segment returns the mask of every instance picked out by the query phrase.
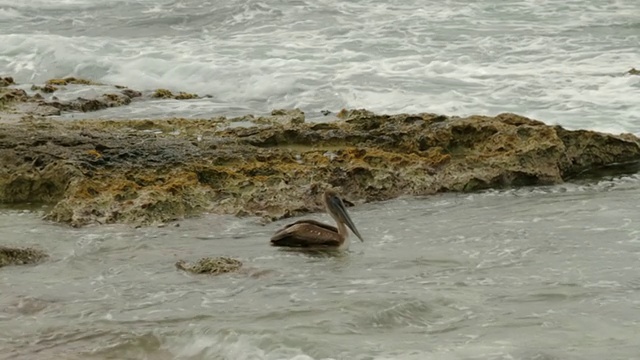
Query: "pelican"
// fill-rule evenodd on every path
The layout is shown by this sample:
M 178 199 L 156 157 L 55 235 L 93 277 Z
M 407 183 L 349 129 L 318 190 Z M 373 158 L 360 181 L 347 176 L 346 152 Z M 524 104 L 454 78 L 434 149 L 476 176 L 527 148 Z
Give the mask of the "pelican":
M 334 190 L 327 190 L 324 194 L 324 199 L 326 210 L 333 218 L 336 222 L 337 228 L 331 225 L 322 223 L 314 220 L 300 220 L 290 224 L 279 230 L 271 237 L 271 245 L 275 246 L 307 248 L 326 248 L 342 250 L 348 248 L 349 243 L 347 226 L 362 242 L 364 241 L 347 212 L 342 200 Z

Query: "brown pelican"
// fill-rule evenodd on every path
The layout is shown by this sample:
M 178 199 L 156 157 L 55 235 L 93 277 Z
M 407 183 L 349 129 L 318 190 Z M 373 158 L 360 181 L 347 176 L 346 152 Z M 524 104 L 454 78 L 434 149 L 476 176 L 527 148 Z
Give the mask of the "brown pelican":
M 347 227 L 363 242 L 362 238 L 347 212 L 342 200 L 334 190 L 327 190 L 324 194 L 324 199 L 326 210 L 333 218 L 337 222 L 337 227 L 312 220 L 300 220 L 287 225 L 275 233 L 271 238 L 271 245 L 275 246 L 309 248 L 318 248 L 347 249 L 349 244 Z

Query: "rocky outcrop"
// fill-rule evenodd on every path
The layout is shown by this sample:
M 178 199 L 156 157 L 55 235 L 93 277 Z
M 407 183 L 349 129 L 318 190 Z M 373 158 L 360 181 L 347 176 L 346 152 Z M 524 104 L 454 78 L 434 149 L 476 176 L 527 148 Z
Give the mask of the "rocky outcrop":
M 557 184 L 576 177 L 597 175 L 599 171 L 627 171 L 626 165 L 640 161 L 640 139 L 630 134 L 619 136 L 588 131 L 572 131 L 513 114 L 502 114 L 495 117 L 473 116 L 463 118 L 432 114 L 378 115 L 365 110 L 341 110 L 330 123 L 306 123 L 304 112 L 298 109 L 277 109 L 268 116 L 247 115 L 240 118 L 142 120 L 53 120 L 47 116 L 73 111 L 88 112 L 131 103 L 133 98 L 149 99 L 156 98 L 189 99 L 198 95 L 183 93 L 175 94 L 162 89 L 146 94 L 121 86 L 111 86 L 77 78 L 52 79 L 32 95 L 16 85 L 11 77 L 1 77 L 0 83 L 0 151 L 0 203 L 46 203 L 54 205 L 46 218 L 75 226 L 110 223 L 152 224 L 208 212 L 260 217 L 267 221 L 321 210 L 320 195 L 325 188 L 334 187 L 355 203 L 385 200 L 401 195 L 425 195 L 448 191 L 471 191 L 502 187 Z M 105 93 L 89 99 L 81 98 L 62 101 L 46 92 L 91 86 Z
M 0 123 L 17 122 L 23 119 L 32 119 L 35 117 L 43 117 L 55 115 L 59 115 L 63 112 L 90 112 L 112 107 L 127 105 L 131 103 L 131 99 L 142 95 L 140 93 L 129 89 L 120 89 L 114 88 L 112 92 L 108 92 L 94 98 L 86 99 L 81 97 L 71 100 L 61 101 L 54 97 L 48 100 L 38 93 L 29 96 L 26 91 L 21 89 L 6 86 L 0 88 Z M 38 86 L 31 86 L 32 90 L 44 93 L 51 93 L 58 90 L 56 86 L 48 84 L 42 87 Z
M 249 127 L 229 126 L 239 119 L 108 121 L 98 120 L 84 121 L 24 120 L 20 123 L 0 127 L 0 158 L 4 166 L 0 170 L 0 203 L 44 202 L 56 205 L 47 215 L 48 219 L 77 226 L 96 223 L 116 223 L 151 224 L 209 212 L 261 217 L 268 221 L 321 210 L 320 195 L 325 188 L 334 187 L 355 203 L 385 200 L 401 195 L 425 195 L 449 191 L 473 191 L 490 188 L 556 184 L 602 168 L 640 161 L 640 140 L 632 135 L 619 136 L 589 131 L 571 131 L 513 114 L 502 114 L 495 117 L 473 116 L 462 118 L 431 114 L 377 115 L 362 109 L 340 112 L 340 120 L 330 123 L 302 123 L 279 113 L 274 118 L 251 125 L 253 118 L 242 117 Z

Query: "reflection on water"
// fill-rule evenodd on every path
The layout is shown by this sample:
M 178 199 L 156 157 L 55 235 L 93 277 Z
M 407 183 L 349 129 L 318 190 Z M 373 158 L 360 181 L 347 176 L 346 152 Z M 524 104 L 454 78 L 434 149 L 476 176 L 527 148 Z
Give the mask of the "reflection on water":
M 37 245 L 51 254 L 51 260 L 37 266 L 0 268 L 0 358 L 25 359 L 356 359 L 623 359 L 636 357 L 640 299 L 640 224 L 636 215 L 640 212 L 640 176 L 634 175 L 592 183 L 421 198 L 405 198 L 350 208 L 353 220 L 368 241 L 351 243 L 350 252 L 306 251 L 269 247 L 269 236 L 289 220 L 262 226 L 251 219 L 209 215 L 180 222 L 181 227 L 135 228 L 119 225 L 74 229 L 41 221 L 38 208 L 0 210 L 1 245 Z M 219 276 L 195 275 L 177 271 L 173 264 L 179 259 L 192 261 L 204 256 L 232 256 L 244 262 L 246 271 Z M 327 214 L 312 214 L 311 218 L 330 222 Z

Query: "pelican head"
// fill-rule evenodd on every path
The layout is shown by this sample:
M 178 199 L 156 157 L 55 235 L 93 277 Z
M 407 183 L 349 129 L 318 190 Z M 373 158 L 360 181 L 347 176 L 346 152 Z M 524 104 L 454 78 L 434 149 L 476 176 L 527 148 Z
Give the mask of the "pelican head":
M 327 212 L 331 215 L 338 225 L 346 224 L 351 231 L 359 238 L 361 242 L 365 242 L 351 219 L 342 200 L 335 191 L 329 189 L 325 191 L 324 195 L 324 199 Z

